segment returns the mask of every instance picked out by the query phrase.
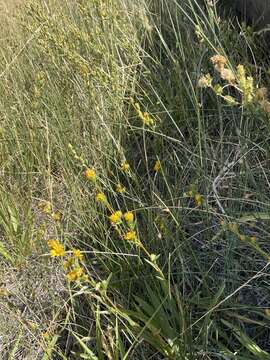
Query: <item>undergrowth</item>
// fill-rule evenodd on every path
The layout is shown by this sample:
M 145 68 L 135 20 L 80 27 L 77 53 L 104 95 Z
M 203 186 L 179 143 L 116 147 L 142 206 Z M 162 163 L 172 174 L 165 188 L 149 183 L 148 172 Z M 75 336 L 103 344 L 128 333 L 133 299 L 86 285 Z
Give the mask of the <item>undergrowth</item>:
M 1 323 L 8 321 L 9 326 L 0 326 L 0 348 L 4 359 L 216 359 L 270 359 L 269 336 L 270 312 L 268 279 L 270 255 L 269 239 L 269 164 L 270 104 L 268 100 L 269 76 L 269 60 L 264 53 L 263 40 L 245 25 L 222 17 L 212 1 L 184 0 L 95 0 L 63 1 L 32 1 L 18 13 L 16 33 L 10 29 L 0 55 L 1 120 L 0 137 L 1 174 L 0 195 L 0 230 L 1 280 L 0 295 Z

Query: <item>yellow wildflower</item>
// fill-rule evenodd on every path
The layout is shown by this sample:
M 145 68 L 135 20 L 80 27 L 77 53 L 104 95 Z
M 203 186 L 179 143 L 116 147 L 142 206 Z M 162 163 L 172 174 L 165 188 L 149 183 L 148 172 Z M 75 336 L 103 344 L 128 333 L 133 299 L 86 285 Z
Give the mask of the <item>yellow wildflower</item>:
M 124 239 L 128 241 L 135 241 L 137 240 L 137 236 L 135 231 L 133 230 L 128 231 L 125 235 L 124 238 Z
M 111 224 L 115 225 L 119 223 L 121 220 L 122 216 L 122 212 L 121 211 L 118 211 L 114 212 L 111 216 L 110 214 L 109 218 L 111 222 Z
M 135 103 L 134 106 L 136 110 L 139 117 L 145 125 L 150 126 L 154 125 L 154 121 L 153 119 L 148 112 L 142 112 L 139 104 L 137 103 Z
M 148 112 L 143 112 L 141 116 L 140 116 L 142 120 L 144 123 L 145 124 L 149 126 L 154 125 L 154 121 L 153 119 Z
M 47 241 L 51 256 L 54 257 L 64 256 L 65 255 L 65 251 L 64 247 L 58 240 L 52 239 Z
M 125 222 L 132 223 L 134 222 L 134 214 L 130 211 L 126 212 L 124 215 L 124 219 L 127 221 Z
M 270 309 L 265 309 L 265 313 L 269 318 L 270 316 Z
M 210 58 L 210 59 L 216 70 L 220 72 L 221 71 L 222 71 L 227 63 L 227 59 L 222 55 L 217 54 Z
M 120 193 L 124 193 L 126 190 L 126 189 L 123 185 L 119 184 L 117 184 L 116 188 L 116 192 Z
M 47 331 L 42 333 L 42 337 L 46 340 L 48 340 L 50 337 L 49 331 L 48 333 Z
M 74 257 L 82 261 L 84 256 L 83 255 L 80 249 L 73 249 L 72 253 Z
M 123 161 L 125 162 L 122 162 L 121 166 L 121 170 L 125 172 L 128 172 L 130 170 L 130 166 L 127 161 Z
M 53 212 L 51 215 L 54 221 L 59 222 L 61 221 L 62 215 L 59 211 L 55 211 L 57 212 Z
M 256 242 L 257 239 L 256 236 L 251 236 L 250 239 L 252 242 Z
M 94 182 L 95 180 L 96 182 L 96 174 L 95 170 L 91 168 L 88 168 L 86 169 L 84 175 L 85 173 L 86 178 Z
M 97 193 L 96 197 L 96 201 L 102 203 L 107 203 L 107 199 L 105 194 L 100 192 L 101 193 Z
M 202 198 L 201 194 L 197 193 L 197 195 L 196 193 L 194 197 L 195 201 L 195 202 L 197 206 L 201 206 L 202 204 Z
M 240 234 L 238 235 L 240 240 L 243 241 L 244 241 L 246 240 L 246 236 L 242 234 Z
M 67 274 L 66 276 L 69 281 L 73 281 L 80 280 L 81 277 L 83 276 L 84 270 L 82 267 L 79 267 L 75 268 L 68 273 Z
M 52 210 L 52 204 L 50 202 L 46 201 L 41 201 L 38 206 L 39 206 L 39 207 L 43 213 L 48 214 L 50 214 Z
M 159 172 L 161 169 L 161 164 L 160 160 L 157 160 L 155 163 L 154 168 L 153 168 L 155 172 Z

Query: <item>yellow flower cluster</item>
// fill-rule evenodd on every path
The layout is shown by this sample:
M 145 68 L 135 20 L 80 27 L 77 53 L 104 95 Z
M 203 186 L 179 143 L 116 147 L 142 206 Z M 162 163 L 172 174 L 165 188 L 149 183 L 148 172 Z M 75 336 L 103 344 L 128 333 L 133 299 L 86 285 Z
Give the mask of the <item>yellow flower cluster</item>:
M 86 275 L 81 263 L 84 259 L 84 257 L 80 249 L 73 249 L 70 256 L 67 252 L 66 252 L 64 247 L 63 244 L 61 244 L 59 240 L 54 239 L 50 239 L 47 243 L 50 250 L 50 253 L 51 257 L 63 257 L 68 256 L 64 262 L 63 267 L 66 272 L 66 277 L 68 281 L 77 281 L 79 280 L 88 281 L 88 276 Z
M 85 171 L 85 177 L 91 181 L 94 182 L 96 181 L 96 174 L 95 170 L 91 168 L 87 168 Z
M 196 206 L 200 207 L 201 206 L 203 205 L 204 201 L 203 196 L 197 191 L 193 189 L 191 189 L 191 190 L 184 194 L 184 195 L 194 199 Z M 191 187 L 193 187 L 192 185 Z
M 241 64 L 237 65 L 236 72 L 233 72 L 228 66 L 228 59 L 222 55 L 217 54 L 209 58 L 215 69 L 219 74 L 221 79 L 227 82 L 226 86 L 222 86 L 219 84 L 213 85 L 213 79 L 210 74 L 204 75 L 199 79 L 198 83 L 198 87 L 203 88 L 210 88 L 214 91 L 216 95 L 222 97 L 228 104 L 232 106 L 237 105 L 241 105 L 245 107 L 258 104 L 263 112 L 270 116 L 270 103 L 267 98 L 267 88 L 260 88 L 256 89 L 254 85 L 254 78 L 251 76 L 247 76 L 245 67 Z M 228 94 L 223 94 L 224 89 L 229 85 L 232 86 L 238 93 L 241 97 L 241 102 L 238 101 L 239 96 L 232 96 Z
M 84 269 L 81 265 L 81 263 L 84 259 L 84 257 L 80 249 L 73 249 L 71 254 L 64 263 L 63 266 L 67 273 L 66 272 L 66 277 L 68 281 L 77 281 L 81 280 L 85 281 L 89 278 L 88 277 L 85 273 Z
M 109 216 L 109 219 L 112 225 L 116 225 L 120 223 L 122 218 L 122 214 L 123 215 L 121 211 L 117 211 L 113 213 Z
M 227 226 L 228 230 L 236 235 L 239 239 L 239 240 L 244 241 L 249 241 L 253 243 L 255 243 L 257 239 L 256 236 L 251 236 L 245 235 L 241 233 L 239 227 L 237 223 L 232 222 L 228 224 L 224 223 L 223 226 Z
M 130 170 L 130 166 L 127 161 L 123 161 L 125 162 L 122 162 L 120 167 L 123 172 L 129 172 Z
M 117 184 L 115 190 L 115 191 L 119 193 L 123 193 L 127 190 L 126 189 L 122 184 Z
M 237 66 L 237 73 L 238 85 L 242 94 L 242 103 L 244 106 L 249 104 L 253 102 L 254 96 L 254 81 L 253 77 L 249 76 L 246 76 L 246 71 L 243 65 L 241 65 L 241 64 Z
M 154 119 L 152 118 L 148 112 L 145 112 L 141 111 L 140 105 L 139 103 L 135 103 L 133 99 L 131 101 L 136 111 L 138 116 L 145 125 L 149 126 L 153 126 L 155 123 Z
M 136 232 L 133 230 L 128 231 L 124 236 L 124 239 L 128 241 L 136 241 L 137 237 Z

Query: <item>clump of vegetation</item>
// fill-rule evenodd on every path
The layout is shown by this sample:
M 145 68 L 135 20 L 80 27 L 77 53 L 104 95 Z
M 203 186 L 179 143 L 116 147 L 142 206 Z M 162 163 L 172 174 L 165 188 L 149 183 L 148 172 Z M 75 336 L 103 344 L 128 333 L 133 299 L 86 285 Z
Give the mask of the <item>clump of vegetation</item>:
M 261 51 L 250 29 L 238 27 L 227 20 L 220 19 L 213 1 L 88 0 L 52 2 L 33 1 L 19 11 L 16 34 L 9 33 L 0 55 L 1 118 L 0 141 L 1 170 L 0 203 L 0 254 L 1 266 L 0 305 L 2 322 L 11 319 L 8 327 L 0 325 L 1 351 L 7 359 L 161 359 L 269 359 L 269 331 L 270 311 L 268 278 L 270 253 L 269 240 L 269 128 L 270 105 L 268 96 L 269 82 L 269 63 L 260 59 Z

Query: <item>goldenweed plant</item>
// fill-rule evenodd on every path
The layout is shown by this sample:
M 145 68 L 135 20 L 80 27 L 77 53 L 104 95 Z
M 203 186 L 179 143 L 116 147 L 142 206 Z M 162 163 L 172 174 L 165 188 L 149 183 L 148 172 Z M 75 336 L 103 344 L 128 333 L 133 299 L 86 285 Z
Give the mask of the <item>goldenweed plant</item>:
M 215 359 L 253 360 L 270 358 L 269 336 L 270 310 L 268 277 L 270 260 L 269 231 L 269 120 L 270 108 L 268 95 L 270 64 L 254 34 L 243 25 L 220 17 L 215 1 L 183 0 L 79 0 L 43 1 L 30 1 L 17 11 L 17 17 L 6 28 L 0 55 L 1 120 L 0 137 L 1 172 L 0 197 L 0 347 L 2 359 L 53 359 L 76 360 L 177 359 L 182 360 Z

